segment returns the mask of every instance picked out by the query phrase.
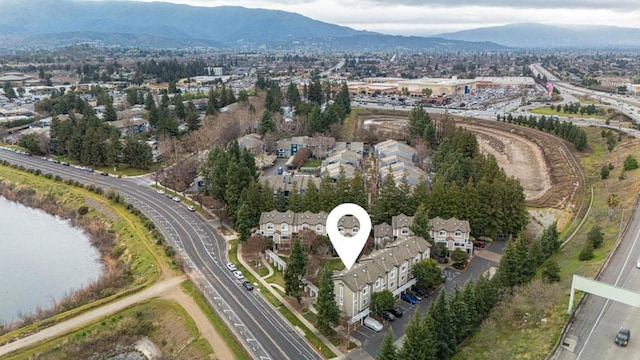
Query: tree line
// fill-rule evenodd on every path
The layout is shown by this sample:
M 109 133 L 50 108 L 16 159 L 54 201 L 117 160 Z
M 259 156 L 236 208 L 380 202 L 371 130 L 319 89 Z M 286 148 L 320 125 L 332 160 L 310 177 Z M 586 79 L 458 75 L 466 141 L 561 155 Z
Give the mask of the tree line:
M 561 121 L 558 119 L 547 118 L 543 115 L 539 119 L 532 115 L 528 117 L 521 115 L 514 117 L 509 113 L 507 116 L 503 116 L 497 115 L 497 120 L 538 129 L 545 132 L 552 133 L 565 139 L 572 143 L 578 151 L 584 151 L 588 146 L 588 142 L 586 132 L 581 128 L 568 121 Z
M 474 282 L 467 282 L 462 289 L 456 288 L 448 297 L 443 290 L 424 316 L 417 313 L 405 329 L 405 341 L 399 349 L 394 346 L 392 333 L 388 333 L 383 342 L 377 360 L 443 360 L 451 358 L 456 352 L 459 344 L 476 330 L 498 302 L 503 300 L 515 286 L 523 285 L 532 279 L 538 267 L 548 259 L 559 247 L 559 236 L 555 223 L 545 229 L 542 235 L 529 244 L 523 236 L 508 242 L 496 274 L 492 279 L 482 276 Z M 545 268 L 556 266 L 555 276 L 560 272 L 554 261 L 550 259 Z M 544 278 L 548 281 L 556 281 L 560 278 Z

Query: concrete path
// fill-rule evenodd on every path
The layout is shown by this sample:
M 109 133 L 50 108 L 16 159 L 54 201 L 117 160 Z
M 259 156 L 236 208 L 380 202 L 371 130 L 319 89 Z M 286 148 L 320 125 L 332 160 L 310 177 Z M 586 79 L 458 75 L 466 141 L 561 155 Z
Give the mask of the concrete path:
M 343 358 L 344 354 L 322 334 L 305 318 L 285 299 L 276 291 L 272 287 L 274 284 L 269 283 L 259 276 L 251 266 L 243 260 L 241 248 L 242 244 L 238 243 L 237 255 L 238 261 L 257 279 L 261 282 L 264 287 L 269 291 L 285 306 L 306 326 L 329 348 L 337 355 L 337 358 Z M 279 311 L 276 309 L 272 306 L 274 311 Z

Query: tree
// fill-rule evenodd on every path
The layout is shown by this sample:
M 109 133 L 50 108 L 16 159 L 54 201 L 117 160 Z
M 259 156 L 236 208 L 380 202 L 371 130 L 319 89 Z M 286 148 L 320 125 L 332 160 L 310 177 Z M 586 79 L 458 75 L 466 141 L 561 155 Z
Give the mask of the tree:
M 306 271 L 306 267 L 308 260 L 307 254 L 303 250 L 299 239 L 296 239 L 293 244 L 292 252 L 284 272 L 285 289 L 285 293 L 296 298 L 300 302 L 302 294 L 303 283 L 302 282 L 302 278 Z
M 542 277 L 544 281 L 549 283 L 554 282 L 558 282 L 561 280 L 560 275 L 560 269 L 558 263 L 554 259 L 550 259 L 550 260 L 546 262 L 542 269 Z
M 382 312 L 388 309 L 392 308 L 395 303 L 395 298 L 391 291 L 387 290 L 382 290 L 384 291 L 374 292 L 371 296 L 371 311 L 376 315 L 381 316 Z
M 637 159 L 636 159 L 631 155 L 630 155 L 624 160 L 623 169 L 626 171 L 637 169 L 639 166 Z
M 594 252 L 594 247 L 592 242 L 588 241 L 586 241 L 583 248 L 579 254 L 579 260 L 582 261 L 586 261 L 590 260 L 594 257 L 593 250 Z
M 141 169 L 148 169 L 153 161 L 153 156 L 151 147 L 144 142 L 140 142 L 131 137 L 128 137 L 123 150 L 123 161 L 131 166 L 131 167 Z
M 219 106 L 216 89 L 215 91 L 214 87 L 209 89 L 208 98 L 206 111 L 206 115 L 211 115 L 215 114 Z
M 104 120 L 109 122 L 118 120 L 117 119 L 117 113 L 112 103 L 108 103 L 105 105 Z
M 325 334 L 330 333 L 331 329 L 339 324 L 340 311 L 335 299 L 334 284 L 332 278 L 333 272 L 330 267 L 325 267 L 322 274 L 318 287 L 319 287 L 318 297 L 315 306 L 317 311 L 316 324 L 318 330 Z
M 600 172 L 601 179 L 603 179 L 603 180 L 608 178 L 610 174 L 610 170 L 608 165 L 603 165 Z
M 194 103 L 190 100 L 186 108 L 186 114 L 185 121 L 189 130 L 189 131 L 193 131 L 197 130 L 200 126 L 200 121 L 196 112 Z
M 414 265 L 413 274 L 416 279 L 416 283 L 418 287 L 425 290 L 429 290 L 438 285 L 442 283 L 442 272 L 435 261 L 432 259 L 424 259 Z
M 608 198 L 608 212 L 610 221 L 612 220 L 614 213 L 615 208 L 617 208 L 619 204 L 619 199 L 617 194 L 616 193 L 612 193 Z
M 453 266 L 458 269 L 463 269 L 467 264 L 469 257 L 469 255 L 464 251 L 460 249 L 456 249 L 452 252 L 451 257 L 452 262 L 453 260 Z
M 423 88 L 421 92 L 422 92 L 422 95 L 426 97 L 430 97 L 431 96 L 433 92 L 432 89 L 428 88 Z
M 450 311 L 445 295 L 445 291 L 441 291 L 433 305 L 429 309 L 427 317 L 427 338 L 433 338 L 432 350 L 436 359 L 448 359 L 456 352 L 456 335 L 457 329 L 453 327 L 452 314 Z
M 381 347 L 380 352 L 376 358 L 376 360 L 398 360 L 398 355 L 397 350 L 393 342 L 393 332 L 390 327 L 383 340 Z
M 588 233 L 587 236 L 587 240 L 591 242 L 593 245 L 594 249 L 596 249 L 600 247 L 604 241 L 604 235 L 600 226 L 596 225 L 594 225 Z
M 303 212 L 304 208 L 303 199 L 301 195 L 296 182 L 293 182 L 290 192 L 288 202 L 288 210 L 295 212 Z
M 264 135 L 267 133 L 276 131 L 276 124 L 272 117 L 270 112 L 267 110 L 265 110 L 260 120 L 258 128 L 258 132 L 260 135 Z
M 173 99 L 175 108 L 175 113 L 176 117 L 182 121 L 185 121 L 186 117 L 186 110 L 183 101 L 182 97 L 180 94 L 176 94 Z
M 524 235 L 520 235 L 516 240 L 512 240 L 508 242 L 500 262 L 499 268 L 496 274 L 496 281 L 503 287 L 510 287 L 522 284 L 531 279 L 535 272 L 536 264 L 529 251 Z
M 287 101 L 289 105 L 293 107 L 297 107 L 301 100 L 300 94 L 298 90 L 297 85 L 293 82 L 291 82 L 288 87 L 286 97 L 287 95 Z
M 242 203 L 239 208 L 237 213 L 236 220 L 236 228 L 238 231 L 240 241 L 244 241 L 250 237 L 252 225 L 251 216 L 251 210 L 248 204 Z
M 457 343 L 461 343 L 466 337 L 470 335 L 474 327 L 474 319 L 470 310 L 470 308 L 474 304 L 467 304 L 465 300 L 463 291 L 456 287 L 452 296 L 449 297 L 448 302 L 448 307 L 451 317 L 451 323 L 454 330 L 456 341 Z
M 425 351 L 427 348 L 425 324 L 421 319 L 420 313 L 416 310 L 414 317 L 411 321 L 405 328 L 405 338 L 402 347 L 398 353 L 398 359 L 415 360 L 428 359 L 425 355 Z
M 10 82 L 8 81 L 6 81 L 3 87 L 4 92 L 6 97 L 11 100 L 11 99 L 15 99 L 17 97 L 16 93 L 13 88 Z
M 280 112 L 282 105 L 282 93 L 280 88 L 278 82 L 272 81 L 270 86 L 267 92 L 265 100 L 265 109 L 271 112 L 274 113 Z

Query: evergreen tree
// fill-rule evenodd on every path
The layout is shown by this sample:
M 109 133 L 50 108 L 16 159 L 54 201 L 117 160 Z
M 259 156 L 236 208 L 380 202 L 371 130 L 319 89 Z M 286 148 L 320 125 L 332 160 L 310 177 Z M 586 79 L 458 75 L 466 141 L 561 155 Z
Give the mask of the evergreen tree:
M 307 188 L 305 192 L 303 202 L 303 206 L 306 211 L 310 211 L 314 213 L 317 213 L 321 211 L 320 203 L 320 199 L 318 189 L 314 181 L 308 179 L 307 184 Z
M 321 180 L 319 189 L 318 194 L 319 207 L 321 211 L 330 212 L 333 208 L 339 204 L 335 186 L 334 185 L 331 178 L 325 173 Z
M 258 127 L 258 132 L 260 135 L 264 135 L 267 133 L 276 131 L 276 124 L 272 117 L 270 112 L 267 110 L 265 110 L 260 120 Z
M 293 82 L 291 82 L 288 87 L 286 97 L 287 95 L 287 101 L 289 105 L 293 107 L 297 107 L 301 100 L 300 94 L 298 90 L 297 85 Z
M 474 286 L 474 282 L 468 281 L 464 286 L 462 292 L 462 299 L 466 305 L 469 316 L 470 322 L 471 327 L 470 332 L 467 336 L 472 332 L 474 327 L 478 324 L 478 305 L 475 297 Z
M 265 100 L 265 109 L 271 112 L 274 113 L 280 112 L 282 105 L 282 93 L 280 87 L 276 81 L 272 81 L 270 86 L 267 92 Z
M 402 196 L 396 186 L 394 179 L 390 172 L 385 176 L 380 189 L 379 194 L 374 204 L 373 209 L 372 219 L 375 224 L 380 224 L 384 222 L 391 225 L 391 218 L 401 213 L 402 206 L 401 202 Z
M 427 317 L 427 323 L 433 331 L 428 331 L 428 337 L 433 336 L 434 343 L 432 344 L 436 359 L 448 359 L 456 352 L 456 332 L 460 330 L 453 327 L 452 316 L 443 290 L 438 296 L 435 302 L 430 308 Z
M 450 312 L 452 325 L 452 329 L 454 329 L 455 339 L 457 343 L 461 343 L 464 339 L 472 333 L 474 326 L 474 320 L 469 310 L 469 305 L 465 302 L 463 291 L 456 287 L 452 296 L 449 297 L 448 308 Z
M 268 181 L 266 181 L 261 190 L 261 202 L 260 200 L 261 209 L 260 207 L 261 212 L 267 212 L 275 210 L 274 190 L 270 185 Z
M 206 115 L 212 115 L 216 113 L 219 107 L 216 90 L 213 88 L 209 88 L 208 98 L 206 111 Z
M 527 243 L 524 235 L 520 235 L 517 239 L 508 242 L 501 259 L 499 268 L 496 274 L 496 281 L 503 287 L 510 287 L 523 284 L 532 278 L 535 273 L 536 267 L 535 261 L 531 257 Z
M 405 360 L 419 360 L 428 359 L 425 355 L 426 347 L 426 332 L 425 323 L 421 320 L 420 313 L 416 310 L 414 317 L 411 321 L 405 328 L 405 339 L 402 347 L 398 353 L 398 358 Z
M 182 121 L 186 121 L 186 110 L 184 105 L 182 96 L 180 94 L 176 94 L 174 97 L 174 101 L 175 111 L 176 117 Z
M 375 360 L 397 360 L 399 359 L 398 355 L 397 350 L 393 342 L 393 332 L 390 327 L 383 340 L 380 351 Z
M 288 210 L 290 210 L 294 212 L 303 212 L 304 210 L 304 206 L 302 197 L 298 189 L 297 183 L 293 182 L 291 189 L 289 193 L 288 206 Z
M 117 113 L 112 103 L 105 104 L 104 120 L 109 122 L 116 121 L 117 119 Z
M 423 204 L 419 206 L 415 213 L 413 222 L 411 226 L 411 229 L 415 235 L 423 238 L 427 240 L 431 240 L 430 231 L 429 221 L 430 221 L 428 210 L 428 205 L 423 203 Z
M 196 112 L 195 107 L 192 101 L 189 101 L 186 110 L 186 119 L 185 119 L 187 127 L 190 131 L 194 131 L 200 128 L 200 121 Z
M 442 283 L 442 272 L 440 268 L 437 264 L 435 260 L 431 259 L 424 259 L 414 265 L 414 267 L 412 271 L 414 276 L 416 279 L 416 284 L 418 287 L 427 291 L 433 288 L 433 287 Z
M 311 136 L 316 133 L 320 133 L 326 130 L 323 123 L 322 115 L 320 109 L 319 105 L 314 105 L 311 110 L 307 119 L 306 127 L 307 131 L 307 134 Z
M 364 179 L 360 171 L 356 171 L 351 179 L 349 179 L 350 197 L 350 201 L 360 206 L 364 209 L 368 208 L 367 196 Z
M 226 188 L 224 194 L 224 200 L 226 205 L 225 210 L 226 214 L 234 221 L 236 220 L 237 212 L 239 208 L 239 199 L 245 184 L 244 180 L 242 176 L 242 171 L 239 162 L 235 161 L 230 161 L 227 168 L 226 177 Z
M 251 230 L 252 226 L 251 221 L 251 210 L 248 204 L 242 203 L 239 208 L 236 218 L 236 229 L 237 229 L 240 241 L 244 241 L 249 238 L 251 234 Z
M 306 267 L 308 259 L 306 254 L 303 250 L 299 239 L 297 237 L 293 244 L 292 252 L 284 272 L 285 290 L 286 294 L 295 297 L 300 303 L 303 287 L 302 278 L 306 271 Z
M 17 98 L 16 92 L 15 91 L 13 87 L 9 81 L 6 81 L 3 87 L 4 92 L 6 97 L 11 100 Z
M 317 311 L 316 326 L 321 333 L 325 334 L 329 334 L 334 326 L 339 324 L 340 311 L 335 299 L 334 284 L 332 278 L 333 272 L 330 267 L 324 267 L 318 287 L 319 288 L 318 297 L 315 306 Z
M 600 226 L 596 225 L 594 225 L 590 230 L 587 235 L 587 240 L 591 242 L 593 245 L 594 249 L 596 249 L 600 247 L 604 241 L 604 235 Z

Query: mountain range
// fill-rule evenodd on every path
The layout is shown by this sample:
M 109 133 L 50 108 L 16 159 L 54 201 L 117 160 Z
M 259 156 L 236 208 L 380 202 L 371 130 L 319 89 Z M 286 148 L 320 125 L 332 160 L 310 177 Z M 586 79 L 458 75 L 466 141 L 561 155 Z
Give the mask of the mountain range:
M 66 0 L 32 0 L 24 1 L 2 0 L 0 4 L 0 50 L 18 50 L 52 48 L 80 43 L 87 43 L 105 46 L 168 48 L 203 47 L 219 49 L 253 50 L 364 51 L 461 51 L 482 50 L 497 51 L 511 48 L 588 47 L 640 47 L 640 29 L 605 27 L 580 29 L 536 24 L 519 24 L 463 31 L 428 37 L 387 35 L 359 30 L 315 20 L 298 14 L 276 10 L 252 9 L 235 6 L 201 7 L 160 2 Z

